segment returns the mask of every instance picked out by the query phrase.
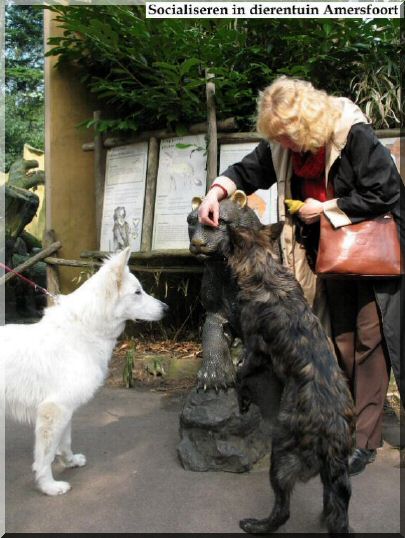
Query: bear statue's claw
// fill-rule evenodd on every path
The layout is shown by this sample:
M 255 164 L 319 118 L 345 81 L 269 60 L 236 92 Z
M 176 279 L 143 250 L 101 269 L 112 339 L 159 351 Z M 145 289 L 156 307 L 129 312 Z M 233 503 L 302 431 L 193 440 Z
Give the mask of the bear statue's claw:
M 218 373 L 210 369 L 203 369 L 198 372 L 197 377 L 197 391 L 202 390 L 206 391 L 209 390 L 215 390 L 217 393 L 221 390 L 227 391 L 231 387 L 235 385 L 235 372 L 232 364 L 232 369 Z

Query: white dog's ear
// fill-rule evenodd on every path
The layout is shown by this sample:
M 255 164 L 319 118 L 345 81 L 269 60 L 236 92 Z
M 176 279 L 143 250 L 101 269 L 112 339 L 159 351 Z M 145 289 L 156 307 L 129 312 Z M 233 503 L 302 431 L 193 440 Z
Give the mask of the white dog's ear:
M 126 265 L 127 265 L 131 254 L 131 250 L 129 246 L 123 250 L 121 254 L 123 255 L 124 259 L 123 264 Z
M 126 247 L 126 248 L 111 258 L 108 263 L 111 271 L 111 275 L 119 288 L 124 274 L 124 273 L 130 257 L 131 251 L 130 247 Z

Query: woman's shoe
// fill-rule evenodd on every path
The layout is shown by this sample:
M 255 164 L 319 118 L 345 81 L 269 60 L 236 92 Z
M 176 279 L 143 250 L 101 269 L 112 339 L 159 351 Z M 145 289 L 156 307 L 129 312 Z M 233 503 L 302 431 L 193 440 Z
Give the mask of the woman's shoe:
M 365 469 L 366 465 L 374 461 L 376 457 L 376 449 L 366 449 L 356 448 L 354 452 L 349 461 L 349 474 L 353 476 L 361 473 Z

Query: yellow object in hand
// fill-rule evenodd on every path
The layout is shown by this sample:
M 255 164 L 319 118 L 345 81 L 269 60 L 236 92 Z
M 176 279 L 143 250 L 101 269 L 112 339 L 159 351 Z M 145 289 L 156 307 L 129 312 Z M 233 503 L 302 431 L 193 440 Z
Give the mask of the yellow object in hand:
M 298 212 L 303 205 L 304 207 L 304 202 L 300 201 L 301 200 L 285 199 L 285 203 L 287 206 L 288 210 L 290 214 L 294 214 Z

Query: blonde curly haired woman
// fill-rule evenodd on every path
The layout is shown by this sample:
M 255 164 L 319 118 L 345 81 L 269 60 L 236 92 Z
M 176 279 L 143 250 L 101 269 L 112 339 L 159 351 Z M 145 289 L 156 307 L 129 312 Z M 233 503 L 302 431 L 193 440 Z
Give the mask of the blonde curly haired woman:
M 282 76 L 260 93 L 258 103 L 257 129 L 263 138 L 254 151 L 222 173 L 214 182 L 199 209 L 199 221 L 210 226 L 218 226 L 219 201 L 239 188 L 250 194 L 258 189 L 268 188 L 276 181 L 278 186 L 278 218 L 285 222 L 281 244 L 284 264 L 290 267 L 301 284 L 308 300 L 322 321 L 326 330 L 331 329 L 338 360 L 347 377 L 356 405 L 356 448 L 350 462 L 350 474 L 358 474 L 375 459 L 376 449 L 382 445 L 382 418 L 391 365 L 403 397 L 403 375 L 400 371 L 400 334 L 405 335 L 405 327 L 401 332 L 399 311 L 400 299 L 400 279 L 368 280 L 318 280 L 313 271 L 319 237 L 319 220 L 322 212 L 337 228 L 391 211 L 400 225 L 400 193 L 404 186 L 389 151 L 378 141 L 367 119 L 356 105 L 347 98 L 335 97 L 314 88 L 311 83 Z

